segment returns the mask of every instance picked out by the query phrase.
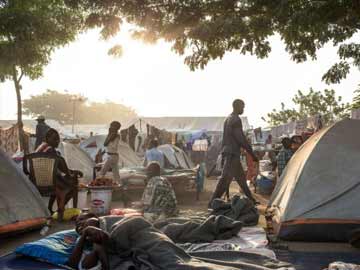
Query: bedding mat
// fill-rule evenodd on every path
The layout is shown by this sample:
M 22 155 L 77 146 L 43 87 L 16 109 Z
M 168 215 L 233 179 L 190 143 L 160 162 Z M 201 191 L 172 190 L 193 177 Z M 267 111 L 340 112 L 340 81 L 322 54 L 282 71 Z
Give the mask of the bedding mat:
M 63 268 L 46 263 L 35 260 L 29 257 L 24 256 L 20 255 L 16 255 L 15 253 L 10 253 L 10 254 L 0 257 L 0 269 L 3 270 L 57 270 L 63 270 L 67 268 Z

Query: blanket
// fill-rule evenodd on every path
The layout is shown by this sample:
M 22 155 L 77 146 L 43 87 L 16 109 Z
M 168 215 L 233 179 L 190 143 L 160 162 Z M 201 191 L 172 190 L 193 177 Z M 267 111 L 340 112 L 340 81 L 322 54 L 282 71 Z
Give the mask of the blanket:
M 237 235 L 243 226 L 242 222 L 236 221 L 227 217 L 223 216 L 210 216 L 204 221 L 192 220 L 184 218 L 177 218 L 169 219 L 160 222 L 154 223 L 154 227 L 158 229 L 170 238 L 173 242 L 178 243 L 190 243 L 211 242 L 215 240 L 225 240 Z
M 214 254 L 206 253 L 207 254 L 198 253 L 196 258 L 188 254 L 182 249 L 174 244 L 172 240 L 141 217 L 133 217 L 129 218 L 125 218 L 113 225 L 107 247 L 107 253 L 109 257 L 110 269 L 117 270 L 132 269 L 147 270 L 168 269 L 181 270 L 185 269 L 202 270 L 224 270 L 243 269 L 250 270 L 289 269 L 280 267 L 286 267 L 287 265 L 266 257 L 255 254 L 251 254 L 242 260 L 242 253 L 231 253 L 231 256 L 226 257 L 225 254 Z M 222 258 L 228 258 L 228 261 L 223 261 Z
M 236 196 L 232 197 L 230 202 L 226 202 L 221 199 L 216 199 L 212 202 L 211 207 L 214 210 L 209 214 L 217 216 L 222 215 L 235 220 L 242 222 L 244 226 L 253 226 L 258 224 L 259 214 L 253 203 L 245 196 L 234 195 Z

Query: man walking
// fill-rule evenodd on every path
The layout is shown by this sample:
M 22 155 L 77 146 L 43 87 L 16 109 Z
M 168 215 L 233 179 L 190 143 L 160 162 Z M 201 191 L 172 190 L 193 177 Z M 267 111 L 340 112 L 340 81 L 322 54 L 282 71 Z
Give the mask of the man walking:
M 45 117 L 41 115 L 35 120 L 38 122 L 38 123 L 36 127 L 36 134 L 35 151 L 45 140 L 46 134 L 50 128 L 45 122 Z
M 242 189 L 242 190 L 249 199 L 256 203 L 246 182 L 246 177 L 240 161 L 240 152 L 241 148 L 245 149 L 251 156 L 254 161 L 258 163 L 258 159 L 254 153 L 243 132 L 242 123 L 239 115 L 243 114 L 245 103 L 239 99 L 233 101 L 233 112 L 227 118 L 224 125 L 222 148 L 223 164 L 224 164 L 222 173 L 215 190 L 209 203 L 210 208 L 213 200 L 221 197 L 227 189 L 234 177 Z

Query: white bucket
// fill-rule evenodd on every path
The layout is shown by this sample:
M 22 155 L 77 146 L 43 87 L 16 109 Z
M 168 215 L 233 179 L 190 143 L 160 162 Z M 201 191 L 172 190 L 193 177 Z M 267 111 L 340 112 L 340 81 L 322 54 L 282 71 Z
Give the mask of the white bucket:
M 110 189 L 91 189 L 91 211 L 95 214 L 100 215 L 104 215 L 109 213 L 110 211 L 110 206 L 112 198 L 112 190 Z
M 85 189 L 80 189 L 78 192 L 78 208 L 80 209 L 87 208 L 87 192 L 89 192 Z

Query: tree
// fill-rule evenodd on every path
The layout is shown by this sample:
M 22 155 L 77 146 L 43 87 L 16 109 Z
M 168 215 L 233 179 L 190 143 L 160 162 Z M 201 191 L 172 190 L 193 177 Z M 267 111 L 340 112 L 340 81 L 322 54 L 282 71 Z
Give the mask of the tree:
M 75 98 L 80 96 L 76 94 L 71 94 L 66 92 L 62 93 L 54 90 L 48 90 L 44 93 L 39 95 L 32 96 L 28 99 L 25 99 L 23 103 L 23 114 L 33 117 L 42 114 L 47 118 L 56 120 L 63 124 L 71 124 L 73 121 L 73 104 L 71 101 Z M 83 97 L 76 104 L 76 116 L 74 120 L 75 124 L 103 124 L 108 123 L 113 120 L 125 121 L 137 117 L 136 113 L 130 108 L 118 103 L 108 101 L 104 103 L 96 102 L 89 102 L 87 98 Z
M 70 124 L 72 121 L 72 117 L 73 107 L 72 100 L 78 96 L 73 94 L 66 93 L 62 93 L 52 90 L 47 90 L 46 92 L 39 95 L 31 96 L 30 98 L 23 101 L 23 113 L 28 116 L 35 117 L 40 114 L 46 116 L 46 118 L 56 120 L 63 124 Z M 77 102 L 76 106 L 80 107 L 86 102 L 86 98 L 82 98 L 83 101 Z
M 312 1 L 306 0 L 216 0 L 124 0 L 120 1 L 114 0 L 101 1 L 95 0 L 68 0 L 68 4 L 75 8 L 82 8 L 88 12 L 87 23 L 88 27 L 103 27 L 102 34 L 105 38 L 114 35 L 120 29 L 120 25 L 124 20 L 137 26 L 133 29 L 133 36 L 152 43 L 160 38 L 173 43 L 173 50 L 181 55 L 186 55 L 185 62 L 193 70 L 197 68 L 204 68 L 209 61 L 213 59 L 222 58 L 226 52 L 236 50 L 243 54 L 251 54 L 261 58 L 267 57 L 272 49 L 268 38 L 278 33 L 286 46 L 286 50 L 295 62 L 305 62 L 308 58 L 316 59 L 317 51 L 330 41 L 335 46 L 339 45 L 338 54 L 340 58 L 340 62 L 334 64 L 322 78 L 328 83 L 338 83 L 350 72 L 350 66 L 360 67 L 360 42 L 350 40 L 360 28 L 360 1 L 356 0 Z
M 19 129 L 20 147 L 26 151 L 23 134 L 22 113 L 21 86 L 22 77 L 26 76 L 32 80 L 36 79 L 42 76 L 44 66 L 49 63 L 51 54 L 55 49 L 68 43 L 74 39 L 83 26 L 83 18 L 81 12 L 73 10 L 69 7 L 61 0 L 28 0 L 24 1 L 10 0 L 0 0 L 0 81 L 13 80 L 17 98 L 17 117 Z
M 296 109 L 285 109 L 284 103 L 281 104 L 281 110 L 278 111 L 275 109 L 271 112 L 267 114 L 268 119 L 262 118 L 265 121 L 274 126 L 287 123 L 291 120 L 298 120 L 305 119 L 308 117 L 317 115 L 321 114 L 325 124 L 332 122 L 338 119 L 344 118 L 349 116 L 348 110 L 351 106 L 347 103 L 342 103 L 342 97 L 340 96 L 336 97 L 336 93 L 332 88 L 331 90 L 325 89 L 323 92 L 319 91 L 314 91 L 311 87 L 309 91 L 306 95 L 300 89 L 292 100 L 297 107 Z
M 281 109 L 282 110 L 278 111 L 275 109 L 271 110 L 273 111 L 267 114 L 268 120 L 267 120 L 263 117 L 262 116 L 262 120 L 268 122 L 270 125 L 275 126 L 283 124 L 288 122 L 291 120 L 296 120 L 300 118 L 300 116 L 298 112 L 294 109 L 287 109 L 286 110 L 285 105 L 282 101 L 281 105 Z

